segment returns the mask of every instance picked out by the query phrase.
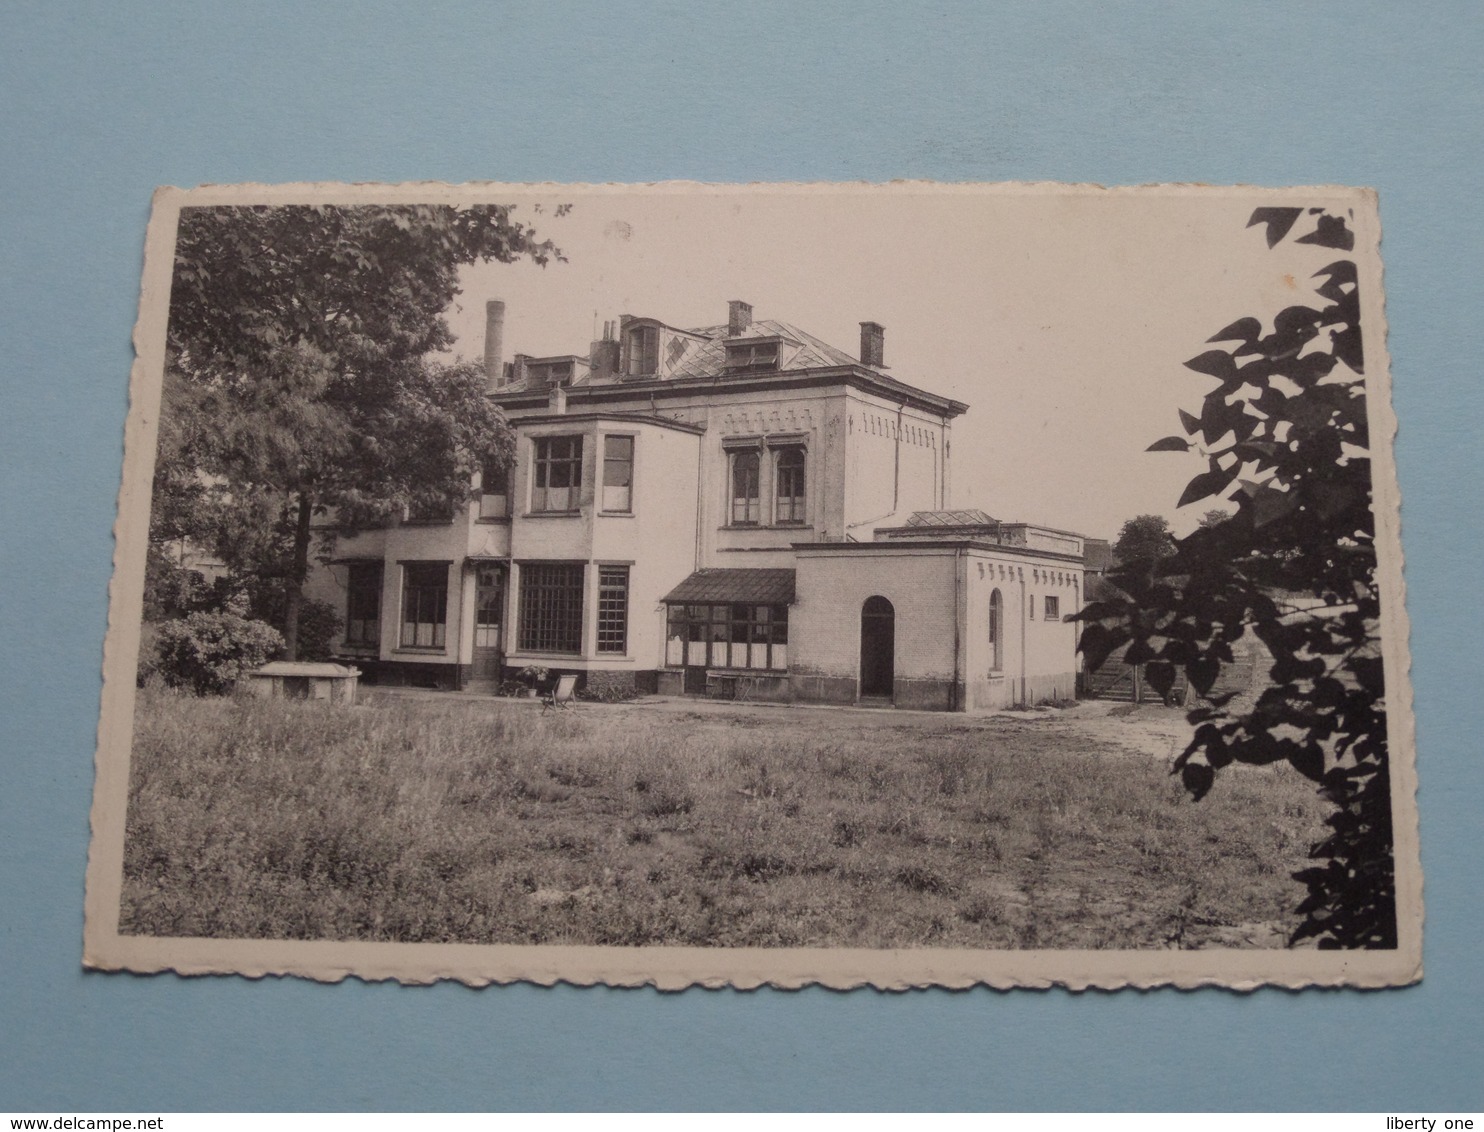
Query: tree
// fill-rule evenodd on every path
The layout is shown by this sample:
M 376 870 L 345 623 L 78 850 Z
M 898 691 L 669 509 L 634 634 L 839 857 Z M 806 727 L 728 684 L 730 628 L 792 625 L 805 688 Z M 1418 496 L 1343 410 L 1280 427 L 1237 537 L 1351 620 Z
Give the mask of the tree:
M 1220 508 L 1207 510 L 1198 522 L 1199 527 L 1204 528 L 1214 527 L 1224 522 L 1232 516 L 1228 509 Z
M 1112 547 L 1113 559 L 1121 565 L 1140 563 L 1147 568 L 1175 553 L 1175 545 L 1168 520 L 1159 515 L 1145 514 L 1126 521 Z
M 475 366 L 434 364 L 429 356 L 453 344 L 443 313 L 458 293 L 458 269 L 478 261 L 530 258 L 543 266 L 561 253 L 503 206 L 304 206 L 187 208 L 181 212 L 171 295 L 160 449 L 155 479 L 152 535 L 200 540 L 256 578 L 282 583 L 282 626 L 288 655 L 295 658 L 314 516 L 333 509 L 343 530 L 381 522 L 403 510 L 448 513 L 470 497 L 474 473 L 485 461 L 509 462 L 513 441 L 501 412 L 486 398 L 484 375 Z
M 1197 730 L 1174 766 L 1197 801 L 1212 788 L 1217 772 L 1232 763 L 1267 764 L 1285 761 L 1313 782 L 1334 805 L 1328 836 L 1311 850 L 1317 865 L 1296 875 L 1309 889 L 1294 939 L 1315 938 L 1321 947 L 1395 948 L 1397 942 L 1388 759 L 1369 451 L 1356 263 L 1340 258 L 1316 272 L 1315 300 L 1277 312 L 1268 331 L 1256 317 L 1241 318 L 1211 337 L 1212 348 L 1185 365 L 1216 382 L 1197 416 L 1181 411 L 1185 437 L 1165 437 L 1150 451 L 1200 451 L 1209 467 L 1189 482 L 1178 506 L 1211 499 L 1234 506 L 1236 512 L 1183 538 L 1157 573 L 1119 567 L 1109 577 L 1117 592 L 1083 611 L 1082 649 L 1093 666 L 1126 641 L 1128 663 L 1147 663 L 1150 683 L 1172 682 L 1177 665 L 1207 702 L 1189 714 Z M 1237 641 L 1250 630 L 1272 651 L 1271 685 L 1245 707 L 1212 690 Z M 1355 240 L 1345 218 L 1320 209 L 1262 208 L 1248 225 L 1266 224 L 1269 248 L 1278 245 L 1307 214 L 1315 227 L 1296 242 L 1349 252 Z

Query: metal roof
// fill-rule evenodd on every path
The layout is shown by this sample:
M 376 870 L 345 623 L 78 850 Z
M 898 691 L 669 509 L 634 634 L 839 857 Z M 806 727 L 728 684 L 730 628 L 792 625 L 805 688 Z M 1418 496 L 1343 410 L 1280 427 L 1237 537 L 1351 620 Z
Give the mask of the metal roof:
M 782 371 L 856 365 L 862 365 L 858 359 L 789 324 L 772 320 L 757 320 L 739 335 L 729 337 L 727 325 L 697 328 L 685 332 L 707 339 L 687 352 L 673 372 L 675 378 L 723 376 L 727 375 L 726 344 L 753 338 L 764 339 L 778 338 L 782 340 L 778 368 Z
M 709 568 L 695 571 L 663 598 L 663 602 L 672 604 L 693 603 L 792 604 L 795 596 L 795 570 L 790 568 Z
M 981 510 L 949 510 L 947 511 L 916 511 L 906 521 L 906 527 L 961 527 L 998 525 L 998 521 Z

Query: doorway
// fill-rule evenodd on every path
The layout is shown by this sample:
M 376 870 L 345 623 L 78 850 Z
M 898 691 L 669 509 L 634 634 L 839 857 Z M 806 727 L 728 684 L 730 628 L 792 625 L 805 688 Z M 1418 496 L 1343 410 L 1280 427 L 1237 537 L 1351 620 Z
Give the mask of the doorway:
M 892 698 L 894 693 L 894 607 L 888 599 L 880 596 L 872 596 L 863 603 L 861 617 L 860 697 L 865 698 Z
M 480 563 L 476 572 L 474 632 L 471 679 L 481 683 L 499 681 L 503 660 L 502 628 L 505 590 L 505 566 L 497 563 Z

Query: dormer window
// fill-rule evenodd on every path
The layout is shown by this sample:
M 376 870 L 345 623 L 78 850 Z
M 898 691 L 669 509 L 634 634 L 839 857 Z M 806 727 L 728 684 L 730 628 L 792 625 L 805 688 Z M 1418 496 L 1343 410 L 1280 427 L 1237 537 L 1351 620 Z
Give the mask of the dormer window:
M 648 325 L 634 327 L 628 330 L 625 344 L 627 351 L 625 374 L 631 376 L 655 375 L 658 369 L 659 339 L 659 330 L 657 326 Z
M 780 342 L 774 338 L 727 343 L 726 348 L 726 369 L 729 374 L 776 372 L 779 368 Z
M 526 368 L 528 383 L 538 386 L 558 386 L 570 384 L 573 376 L 573 363 L 569 360 L 548 362 L 528 363 Z

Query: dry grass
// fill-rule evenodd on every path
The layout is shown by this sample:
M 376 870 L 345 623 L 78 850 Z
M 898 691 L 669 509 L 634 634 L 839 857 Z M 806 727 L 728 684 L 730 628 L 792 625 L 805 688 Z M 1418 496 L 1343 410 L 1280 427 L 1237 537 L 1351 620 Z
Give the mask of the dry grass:
M 125 861 L 124 932 L 175 936 L 644 945 L 1049 948 L 1281 946 L 1303 889 L 1289 877 L 1321 831 L 1322 805 L 1297 776 L 1278 769 L 1233 768 L 1206 801 L 1191 804 L 1161 761 L 1051 719 L 964 719 L 780 709 L 719 713 L 594 706 L 544 718 L 527 704 L 389 697 L 358 708 L 247 699 L 200 699 L 152 689 L 140 692 Z

